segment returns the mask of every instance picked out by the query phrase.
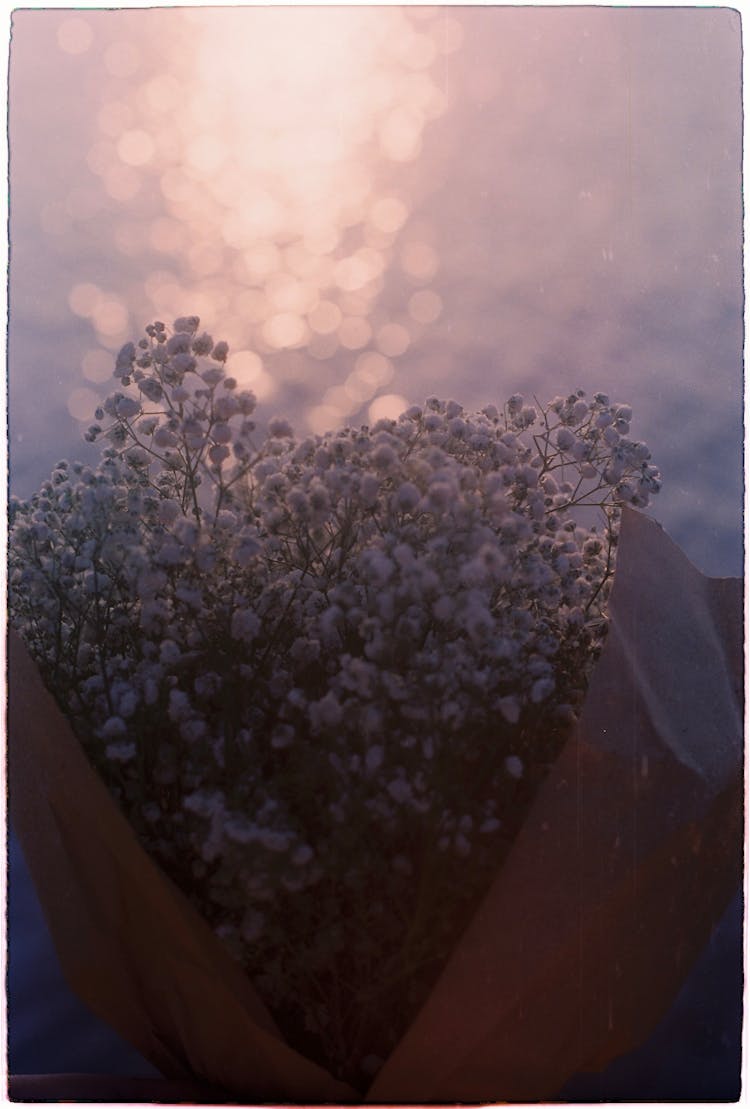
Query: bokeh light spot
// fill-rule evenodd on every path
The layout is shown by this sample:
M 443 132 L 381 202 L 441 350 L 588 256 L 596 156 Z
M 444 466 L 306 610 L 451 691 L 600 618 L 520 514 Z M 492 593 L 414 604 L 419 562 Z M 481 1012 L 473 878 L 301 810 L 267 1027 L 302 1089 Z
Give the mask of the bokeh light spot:
M 348 377 L 344 383 L 344 388 L 353 402 L 360 405 L 369 400 L 377 390 L 378 386 L 366 376 L 357 371 L 353 371 Z
M 381 149 L 384 155 L 392 161 L 405 162 L 416 158 L 421 149 L 424 120 L 421 115 L 412 108 L 400 107 L 393 110 L 381 124 L 379 137 Z
M 93 29 L 88 21 L 79 17 L 72 17 L 65 20 L 59 27 L 57 33 L 57 40 L 59 48 L 64 52 L 73 55 L 85 53 L 93 43 Z
M 393 196 L 388 196 L 379 198 L 373 206 L 370 213 L 371 222 L 378 230 L 388 233 L 394 233 L 402 227 L 408 216 L 408 208 L 402 200 Z
M 97 285 L 87 282 L 75 284 L 71 289 L 68 296 L 68 304 L 72 311 L 77 315 L 85 318 L 91 316 L 102 298 L 102 291 Z
M 272 241 L 259 241 L 252 248 L 243 252 L 242 261 L 247 277 L 261 279 L 278 270 L 280 266 L 280 253 L 278 248 Z
M 132 42 L 125 40 L 112 43 L 106 50 L 103 57 L 104 64 L 108 72 L 116 77 L 125 78 L 132 76 L 140 66 L 140 52 Z
M 313 331 L 321 335 L 326 335 L 335 332 L 341 323 L 342 315 L 340 308 L 330 300 L 321 300 L 315 308 L 308 316 L 309 324 Z
M 296 314 L 284 312 L 273 315 L 265 322 L 262 332 L 264 338 L 269 345 L 278 349 L 302 345 L 308 337 L 309 332 L 304 320 Z
M 254 381 L 252 389 L 259 401 L 264 402 L 271 398 L 277 391 L 277 383 L 267 371 L 263 370 Z
M 338 305 L 344 315 L 355 316 L 368 316 L 373 307 L 373 299 L 369 294 L 369 288 L 360 292 L 348 293 L 343 293 L 339 298 Z
M 375 351 L 369 351 L 360 355 L 355 362 L 355 372 L 364 380 L 372 382 L 377 389 L 390 382 L 394 374 L 394 368 L 390 360 L 380 353 Z
M 302 279 L 311 279 L 317 271 L 319 263 L 318 259 L 302 243 L 296 242 L 283 250 L 283 260 L 290 272 Z
M 227 361 L 227 370 L 243 386 L 251 388 L 260 401 L 271 397 L 277 388 L 272 376 L 265 370 L 262 360 L 257 353 L 248 349 L 233 352 Z
M 199 286 L 185 293 L 183 303 L 189 305 L 190 314 L 196 315 L 203 321 L 225 319 L 224 314 L 228 307 L 228 299 L 224 292 L 214 287 Z M 227 319 L 227 325 L 222 327 L 222 338 L 233 344 L 237 342 L 233 329 L 233 323 L 232 319 Z
M 186 153 L 186 159 L 189 165 L 198 172 L 205 175 L 213 174 L 220 168 L 227 158 L 228 152 L 226 145 L 216 136 L 210 133 L 205 133 L 198 136 L 189 143 Z
M 114 165 L 104 173 L 103 178 L 105 189 L 109 196 L 116 200 L 124 203 L 133 199 L 140 189 L 141 183 L 141 178 L 133 169 L 125 165 Z
M 350 415 L 358 407 L 358 403 L 352 399 L 351 395 L 343 385 L 337 385 L 328 389 L 324 395 L 323 400 L 323 405 L 337 411 L 340 415 Z
M 72 390 L 67 399 L 67 407 L 69 412 L 76 420 L 83 421 L 88 421 L 92 419 L 95 410 L 100 400 L 98 394 L 91 389 L 83 387 L 79 387 Z
M 108 336 L 118 335 L 127 329 L 128 323 L 128 312 L 123 303 L 117 297 L 105 297 L 99 299 L 94 305 L 90 314 L 97 331 Z
M 366 284 L 376 278 L 382 273 L 384 266 L 384 260 L 381 252 L 369 247 L 364 247 L 353 254 L 339 260 L 334 266 L 334 280 L 339 287 L 346 292 L 352 292 L 360 289 Z
M 334 275 L 336 283 L 342 290 L 354 290 L 360 288 L 368 279 L 368 270 L 362 259 L 355 256 L 349 256 L 338 261 L 335 266 Z
M 351 350 L 361 349 L 368 343 L 372 335 L 372 329 L 367 320 L 359 316 L 350 316 L 343 319 L 338 329 L 339 343 L 344 347 Z
M 182 97 L 182 86 L 175 76 L 169 74 L 162 74 L 148 81 L 144 90 L 146 100 L 149 106 L 156 112 L 165 112 L 169 111 L 178 105 Z
M 417 281 L 429 281 L 436 273 L 439 263 L 437 252 L 428 243 L 421 241 L 412 241 L 404 245 L 401 254 L 401 267 L 407 275 Z
M 385 394 L 375 399 L 370 406 L 368 411 L 369 419 L 374 423 L 381 419 L 396 419 L 408 408 L 409 403 L 404 396 L 397 394 Z
M 413 108 L 418 110 L 424 120 L 438 118 L 446 109 L 448 102 L 446 94 L 434 84 L 426 72 L 421 71 L 411 74 L 405 83 L 407 96 Z
M 421 289 L 412 294 L 408 306 L 409 315 L 416 321 L 423 324 L 428 324 L 433 322 L 440 316 L 443 306 L 442 298 L 435 291 L 428 289 Z
M 389 323 L 379 329 L 376 336 L 376 345 L 383 354 L 390 357 L 396 357 L 404 353 L 409 347 L 411 339 L 408 329 L 399 323 Z
M 299 314 L 307 312 L 313 305 L 317 298 L 305 284 L 287 273 L 279 272 L 271 276 L 268 281 L 266 287 L 267 296 L 274 307 L 278 310 Z
M 183 286 L 174 275 L 166 275 L 159 271 L 159 275 L 149 289 L 147 284 L 147 289 L 157 317 L 175 317 L 184 313 L 186 305 L 190 303 L 192 308 L 190 297 Z
M 340 233 L 337 228 L 330 226 L 325 227 L 311 226 L 306 231 L 304 239 L 305 245 L 310 252 L 319 256 L 324 256 L 333 252 L 339 243 Z
M 155 147 L 153 139 L 147 132 L 140 129 L 135 129 L 124 132 L 117 144 L 117 150 L 119 158 L 128 165 L 137 166 L 146 164 L 153 158 Z
M 230 374 L 235 377 L 245 385 L 252 385 L 255 380 L 263 371 L 263 362 L 257 353 L 248 349 L 232 352 L 227 361 L 227 369 Z
M 324 404 L 312 407 L 307 413 L 306 417 L 307 423 L 311 431 L 315 434 L 323 434 L 330 430 L 334 429 L 341 424 L 342 414 L 341 410 L 331 405 Z
M 114 365 L 111 352 L 102 348 L 88 350 L 82 360 L 82 373 L 88 380 L 98 383 L 102 383 L 108 381 L 113 377 Z

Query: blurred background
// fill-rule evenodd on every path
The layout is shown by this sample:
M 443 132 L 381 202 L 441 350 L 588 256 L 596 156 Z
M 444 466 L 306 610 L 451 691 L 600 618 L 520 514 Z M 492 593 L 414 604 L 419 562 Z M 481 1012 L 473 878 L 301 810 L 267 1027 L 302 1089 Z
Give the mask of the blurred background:
M 10 188 L 9 383 L 11 491 L 24 497 L 34 491 L 60 457 L 96 458 L 81 436 L 111 386 L 115 352 L 153 320 L 195 313 L 214 338 L 230 341 L 230 371 L 261 400 L 259 416 L 288 415 L 301 435 L 393 415 L 433 393 L 475 409 L 520 391 L 544 401 L 580 387 L 633 405 L 635 436 L 647 440 L 665 479 L 653 512 L 701 570 L 716 576 L 742 573 L 742 385 L 741 34 L 739 13 L 726 8 L 351 7 L 27 10 L 13 13 L 9 81 Z M 87 1015 L 64 989 L 15 840 L 10 842 L 10 1058 L 12 1070 L 147 1070 L 144 1064 Z M 738 1076 L 742 904 L 736 900 L 665 1033 L 673 1055 L 632 1062 L 630 1075 L 610 1071 L 605 1087 L 574 1087 L 571 1096 L 633 1096 L 628 1080 L 653 1098 L 686 1097 L 680 1081 L 722 1099 Z

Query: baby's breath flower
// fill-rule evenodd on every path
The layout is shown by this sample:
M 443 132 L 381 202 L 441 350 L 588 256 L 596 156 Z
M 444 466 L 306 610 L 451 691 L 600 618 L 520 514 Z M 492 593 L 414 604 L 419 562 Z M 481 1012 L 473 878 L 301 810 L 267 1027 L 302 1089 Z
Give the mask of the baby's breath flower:
M 292 438 L 294 434 L 292 427 L 288 420 L 278 417 L 274 417 L 269 422 L 268 429 L 270 435 L 276 438 Z
M 214 344 L 211 336 L 208 333 L 204 332 L 193 340 L 192 347 L 193 352 L 199 356 L 205 356 L 211 353 Z
M 127 728 L 124 720 L 118 716 L 112 716 L 107 719 L 101 728 L 101 732 L 102 738 L 109 739 L 123 736 L 127 733 Z
M 200 376 L 206 384 L 213 386 L 221 382 L 224 376 L 223 368 L 210 366 L 203 370 L 202 369 Z
M 413 928 L 413 958 L 437 964 L 495 869 L 504 844 L 506 807 L 517 804 L 519 779 L 534 783 L 553 760 L 582 701 L 585 682 L 603 641 L 621 503 L 646 506 L 661 484 L 646 444 L 629 439 L 632 411 L 603 394 L 560 396 L 543 409 L 518 394 L 475 415 L 435 396 L 396 419 L 296 441 L 287 419 L 273 417 L 264 436 L 253 420 L 257 398 L 224 374 L 229 346 L 200 331 L 197 316 L 148 325 L 145 339 L 124 345 L 114 360 L 118 390 L 103 403 L 87 436 L 107 444 L 98 468 L 63 461 L 31 500 L 11 502 L 9 578 L 12 616 L 87 750 L 153 855 L 173 873 L 178 858 L 191 894 L 237 958 L 244 962 L 268 1002 L 304 1026 L 313 1013 L 324 1061 L 349 1081 L 362 1077 L 370 1048 L 387 1057 L 396 1034 L 382 1030 L 353 1057 L 350 1030 L 322 1017 L 309 993 L 311 966 L 350 985 L 352 1000 L 391 975 L 403 992 L 403 936 Z M 597 529 L 583 529 L 576 513 L 594 504 L 603 514 Z M 384 1021 L 396 1030 L 401 1006 Z
M 505 759 L 504 765 L 507 772 L 513 779 L 519 779 L 523 776 L 524 768 L 522 761 L 518 756 L 512 755 Z
M 108 744 L 105 748 L 105 753 L 108 759 L 114 763 L 127 763 L 136 757 L 136 744 L 133 742 L 123 742 Z
M 173 335 L 167 340 L 166 347 L 166 351 L 167 355 L 173 357 L 180 354 L 190 354 L 192 343 L 191 337 L 186 330 L 177 329 Z
M 179 317 L 174 321 L 173 328 L 175 332 L 183 332 L 192 333 L 196 332 L 200 324 L 200 319 L 196 316 L 190 316 L 188 317 Z
M 139 402 L 133 398 L 121 395 L 116 398 L 113 406 L 115 415 L 121 418 L 130 419 L 139 414 L 141 410 L 141 406 Z

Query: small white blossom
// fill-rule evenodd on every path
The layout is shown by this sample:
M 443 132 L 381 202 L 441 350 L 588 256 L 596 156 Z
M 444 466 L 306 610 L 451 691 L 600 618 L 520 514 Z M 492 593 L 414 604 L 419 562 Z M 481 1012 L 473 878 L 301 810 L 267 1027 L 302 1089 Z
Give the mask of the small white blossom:
M 192 345 L 192 350 L 196 355 L 203 356 L 210 354 L 213 348 L 213 341 L 211 337 L 208 333 L 204 332 L 195 338 Z
M 249 609 L 236 609 L 232 616 L 231 625 L 231 634 L 233 639 L 240 640 L 246 643 L 252 643 L 259 633 L 261 626 L 261 622 L 256 613 Z
M 555 680 L 551 677 L 546 676 L 538 679 L 533 685 L 531 691 L 531 699 L 532 703 L 537 704 L 543 701 L 551 695 L 555 687 Z
M 412 790 L 409 782 L 402 778 L 395 778 L 387 785 L 387 791 L 393 800 L 401 804 L 409 802 L 412 798 Z
M 506 758 L 504 763 L 506 771 L 512 778 L 519 779 L 523 776 L 524 770 L 523 764 L 521 760 L 518 756 L 513 755 Z
M 290 842 L 290 837 L 284 833 L 269 829 L 262 829 L 259 833 L 258 838 L 258 842 L 269 851 L 276 853 L 284 853 L 289 850 Z
M 117 763 L 127 763 L 136 757 L 136 746 L 134 742 L 126 741 L 122 742 L 108 744 L 105 749 L 105 753 L 108 759 Z
M 480 834 L 490 835 L 499 830 L 501 823 L 496 817 L 487 817 L 481 824 L 479 828 Z
M 141 410 L 141 406 L 139 402 L 133 398 L 125 396 L 119 396 L 115 404 L 115 414 L 121 418 L 130 419 L 139 414 Z
M 333 692 L 329 691 L 322 699 L 310 705 L 309 709 L 312 725 L 318 730 L 338 725 L 342 721 L 343 713 L 341 705 Z
M 520 715 L 520 704 L 518 698 L 513 695 L 502 697 L 497 703 L 497 707 L 505 719 L 509 723 L 514 724 L 518 722 Z
M 269 434 L 276 438 L 292 438 L 294 434 L 292 427 L 288 420 L 280 417 L 274 417 L 269 422 L 268 426 Z
M 381 745 L 375 744 L 368 748 L 365 758 L 365 766 L 367 771 L 372 774 L 379 769 L 383 762 L 384 754 L 384 750 Z
M 179 648 L 172 640 L 166 639 L 161 644 L 159 650 L 160 659 L 163 664 L 169 666 L 173 666 L 179 662 L 181 657 L 181 652 Z
M 124 720 L 119 716 L 114 716 L 107 719 L 101 729 L 101 733 L 103 737 L 108 739 L 122 736 L 127 734 L 127 727 Z
M 310 846 L 306 844 L 302 844 L 293 851 L 291 857 L 291 861 L 294 866 L 301 867 L 307 866 L 311 862 L 314 857 L 314 852 Z

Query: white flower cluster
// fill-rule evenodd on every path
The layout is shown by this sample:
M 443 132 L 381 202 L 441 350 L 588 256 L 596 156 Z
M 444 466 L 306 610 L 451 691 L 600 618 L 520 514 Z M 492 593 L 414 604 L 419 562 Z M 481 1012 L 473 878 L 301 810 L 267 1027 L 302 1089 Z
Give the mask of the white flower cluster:
M 11 613 L 59 702 L 148 850 L 196 902 L 300 1044 L 313 1040 L 328 1065 L 355 1082 L 400 1036 L 406 1001 L 418 1004 L 515 832 L 533 788 L 555 756 L 580 701 L 605 628 L 603 608 L 613 570 L 619 504 L 645 505 L 660 483 L 646 446 L 629 438 L 630 409 L 601 395 L 555 398 L 544 410 L 513 395 L 504 407 L 469 416 L 457 403 L 431 399 L 394 420 L 297 441 L 285 419 L 270 420 L 266 436 L 256 436 L 253 396 L 225 374 L 226 351 L 190 317 L 148 327 L 145 339 L 122 348 L 114 370 L 122 388 L 106 401 L 87 437 L 108 440 L 98 468 L 62 461 L 31 501 L 11 504 Z M 595 504 L 604 510 L 603 531 L 579 526 L 575 510 Z

